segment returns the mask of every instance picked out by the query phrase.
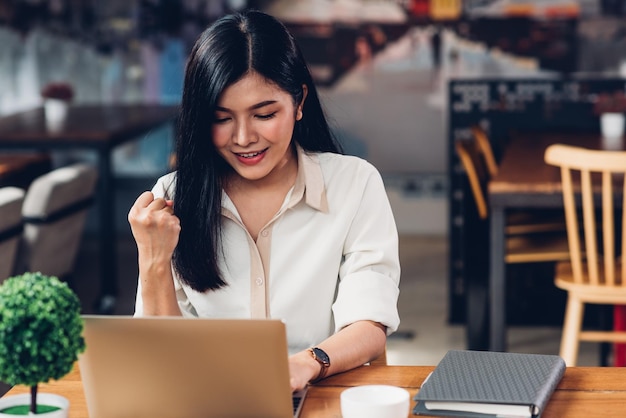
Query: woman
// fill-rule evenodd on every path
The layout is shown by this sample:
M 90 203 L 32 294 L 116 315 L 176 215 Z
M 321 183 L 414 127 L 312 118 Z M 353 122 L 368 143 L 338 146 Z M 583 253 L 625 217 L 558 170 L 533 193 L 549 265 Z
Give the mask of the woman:
M 289 359 L 292 390 L 297 390 L 326 376 L 360 366 L 379 356 L 385 350 L 386 336 L 399 326 L 397 307 L 399 268 L 396 227 L 381 178 L 373 166 L 359 158 L 341 155 L 329 129 L 309 70 L 292 36 L 278 20 L 260 12 L 252 11 L 221 17 L 200 36 L 187 62 L 177 141 L 177 171 L 160 178 L 151 192 L 141 194 L 127 216 L 138 247 L 140 276 L 135 315 L 178 315 L 207 317 L 280 318 L 286 321 L 290 355 Z

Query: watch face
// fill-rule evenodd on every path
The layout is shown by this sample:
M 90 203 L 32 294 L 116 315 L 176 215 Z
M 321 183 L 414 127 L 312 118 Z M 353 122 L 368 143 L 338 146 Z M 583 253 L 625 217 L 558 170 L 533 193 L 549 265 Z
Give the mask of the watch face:
M 326 365 L 330 365 L 330 360 L 328 356 L 324 351 L 316 347 L 312 349 L 317 359 L 319 359 L 322 363 Z

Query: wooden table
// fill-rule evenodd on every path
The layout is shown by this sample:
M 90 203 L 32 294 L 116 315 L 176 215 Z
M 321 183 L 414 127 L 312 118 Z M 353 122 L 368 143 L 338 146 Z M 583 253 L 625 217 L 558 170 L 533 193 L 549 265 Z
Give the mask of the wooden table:
M 616 417 L 623 416 L 624 404 L 626 397 L 626 368 L 575 367 L 567 369 L 563 378 L 553 395 L 544 413 L 541 418 L 571 418 Z M 426 376 L 433 370 L 434 366 L 364 366 L 357 369 L 328 378 L 318 384 L 311 387 L 305 400 L 302 413 L 302 418 L 341 418 L 340 407 L 340 393 L 349 387 L 372 384 L 385 384 L 403 387 L 409 391 L 411 396 L 415 395 Z M 40 392 L 54 393 L 64 396 L 70 400 L 70 418 L 88 418 L 87 408 L 79 372 L 75 370 L 61 380 L 40 386 Z M 28 387 L 18 386 L 11 389 L 7 394 L 28 393 Z M 411 408 L 416 404 L 411 401 Z
M 626 138 L 608 143 L 599 134 L 587 133 L 523 133 L 512 134 L 501 160 L 498 173 L 489 183 L 490 227 L 489 315 L 489 351 L 506 351 L 506 311 L 505 307 L 506 283 L 506 268 L 504 258 L 504 232 L 506 211 L 512 209 L 522 209 L 563 208 L 560 172 L 557 167 L 547 165 L 544 161 L 544 151 L 550 144 L 563 143 L 593 149 L 626 149 Z
M 108 104 L 104 105 L 80 105 L 70 106 L 65 122 L 59 127 L 53 130 L 47 129 L 43 108 L 39 108 L 21 112 L 0 118 L 0 150 L 37 150 L 41 151 L 60 150 L 90 150 L 97 154 L 99 177 L 97 201 L 99 221 L 100 255 L 100 272 L 101 290 L 98 310 L 102 313 L 108 313 L 113 310 L 117 289 L 117 278 L 114 189 L 113 176 L 111 170 L 111 152 L 117 146 L 136 139 L 147 132 L 173 120 L 178 114 L 178 106 L 143 104 L 124 105 L 120 104 Z
M 50 171 L 52 167 L 52 158 L 46 153 L 38 153 L 34 152 L 24 153 L 13 153 L 9 152 L 0 154 L 0 187 L 11 186 L 26 189 L 35 178 Z

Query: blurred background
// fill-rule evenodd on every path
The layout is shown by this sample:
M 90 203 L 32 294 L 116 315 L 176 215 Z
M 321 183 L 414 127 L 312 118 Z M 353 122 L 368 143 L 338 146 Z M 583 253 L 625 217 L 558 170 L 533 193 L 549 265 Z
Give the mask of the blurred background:
M 556 74 L 622 75 L 626 70 L 626 2 L 619 0 L 333 0 L 106 0 L 0 0 L 0 116 L 42 104 L 41 89 L 50 82 L 69 82 L 75 90 L 74 102 L 131 102 L 177 103 L 180 99 L 184 66 L 188 51 L 202 29 L 223 13 L 248 7 L 262 9 L 282 19 L 297 37 L 319 86 L 336 133 L 350 153 L 366 157 L 384 173 L 396 204 L 401 231 L 444 235 L 448 228 L 446 212 L 448 183 L 447 116 L 447 81 L 452 78 L 547 77 Z M 166 170 L 171 147 L 171 131 L 165 129 L 116 151 L 115 172 L 122 176 L 152 178 Z
M 454 207 L 455 160 L 450 145 L 470 123 L 485 121 L 490 111 L 479 106 L 459 119 L 462 108 L 451 106 L 450 81 L 459 79 L 493 83 L 499 80 L 538 80 L 549 83 L 554 80 L 620 79 L 626 76 L 626 0 L 255 0 L 0 0 L 0 116 L 42 105 L 41 88 L 52 82 L 69 83 L 75 92 L 74 103 L 150 103 L 173 104 L 180 102 L 185 59 L 197 36 L 208 24 L 227 12 L 249 8 L 261 9 L 278 17 L 294 32 L 309 63 L 333 128 L 348 153 L 368 159 L 382 172 L 401 236 L 411 244 L 401 251 L 406 258 L 406 276 L 427 275 L 438 284 L 437 305 L 444 324 L 454 326 L 464 323 L 462 267 L 458 262 L 454 228 L 460 227 Z M 131 236 L 125 215 L 138 194 L 152 185 L 157 177 L 167 172 L 173 145 L 173 126 L 167 125 L 115 150 L 113 158 L 116 190 L 116 227 L 122 236 Z M 550 272 L 542 283 L 525 280 L 524 288 L 516 288 L 517 324 L 560 321 L 563 305 L 555 306 L 555 320 L 533 314 L 532 297 L 553 284 Z M 136 276 L 131 242 L 119 251 L 129 250 L 131 257 L 121 258 L 131 272 L 118 280 L 129 283 L 124 313 L 131 310 Z M 66 151 L 54 153 L 57 166 L 75 160 L 94 160 L 88 152 Z M 419 315 L 410 309 L 415 296 L 408 293 L 400 299 L 408 315 Z M 87 223 L 86 238 L 95 229 L 93 216 Z M 425 257 L 414 266 L 419 273 L 411 273 L 413 257 Z M 399 336 L 410 339 L 417 333 L 412 329 Z M 87 269 L 89 261 L 83 258 L 77 269 Z M 509 87 L 521 95 L 538 94 L 523 90 Z M 433 271 L 422 263 L 438 263 Z M 541 102 L 554 99 L 541 94 Z M 416 285 L 416 293 L 428 292 Z

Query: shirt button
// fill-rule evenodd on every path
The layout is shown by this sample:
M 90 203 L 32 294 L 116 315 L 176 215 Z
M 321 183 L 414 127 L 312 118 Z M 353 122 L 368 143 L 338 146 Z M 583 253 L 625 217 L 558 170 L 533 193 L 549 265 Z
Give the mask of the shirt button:
M 262 286 L 263 284 L 263 279 L 261 277 L 257 277 L 259 278 L 256 278 L 255 282 L 257 286 Z
M 265 230 L 264 229 L 261 233 L 261 234 L 263 237 L 267 237 L 269 235 L 269 231 Z

